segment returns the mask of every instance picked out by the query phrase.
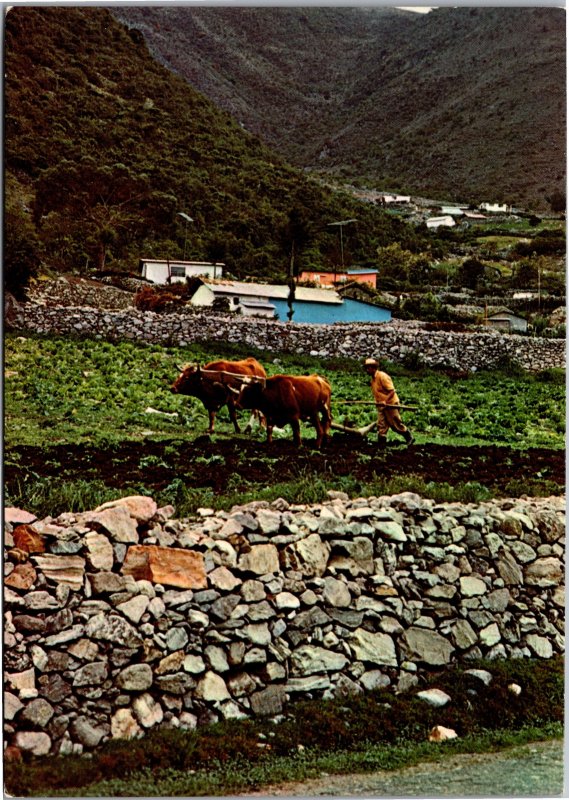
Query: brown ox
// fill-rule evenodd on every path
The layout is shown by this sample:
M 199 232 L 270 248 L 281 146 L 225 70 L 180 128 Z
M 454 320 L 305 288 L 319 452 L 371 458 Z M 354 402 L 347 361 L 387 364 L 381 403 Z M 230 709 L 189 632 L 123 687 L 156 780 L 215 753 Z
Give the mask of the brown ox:
M 240 431 L 235 412 L 235 393 L 245 377 L 252 381 L 256 378 L 264 380 L 266 376 L 266 372 L 260 363 L 252 357 L 238 361 L 225 361 L 221 360 L 210 362 L 201 367 L 197 365 L 185 365 L 176 381 L 171 386 L 172 392 L 196 397 L 202 401 L 209 415 L 209 424 L 208 433 L 212 433 L 214 429 L 216 413 L 226 404 L 236 432 Z M 252 425 L 253 416 L 249 421 L 248 428 Z
M 300 420 L 308 420 L 314 425 L 317 434 L 316 444 L 319 448 L 329 432 L 331 420 L 331 387 L 327 380 L 316 374 L 308 376 L 293 376 L 280 374 L 269 378 L 264 382 L 254 382 L 248 379 L 243 382 L 237 401 L 237 407 L 259 410 L 266 417 L 268 442 L 272 442 L 272 431 L 274 426 L 282 427 L 287 424 L 291 425 L 293 432 L 293 440 L 297 446 L 301 444 L 300 427 Z

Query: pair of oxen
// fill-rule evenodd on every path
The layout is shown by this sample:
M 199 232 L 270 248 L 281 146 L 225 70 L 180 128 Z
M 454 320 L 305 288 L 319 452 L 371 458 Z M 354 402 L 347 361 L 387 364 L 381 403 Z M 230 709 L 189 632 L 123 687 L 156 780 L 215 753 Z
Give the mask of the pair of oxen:
M 208 434 L 214 431 L 216 414 L 223 406 L 227 407 L 236 432 L 240 431 L 236 413 L 237 409 L 248 409 L 261 414 L 266 421 L 267 441 L 272 442 L 273 427 L 284 427 L 287 423 L 292 426 L 294 444 L 301 445 L 300 424 L 302 420 L 310 421 L 316 430 L 316 446 L 320 447 L 327 436 L 331 425 L 331 386 L 326 379 L 316 374 L 306 376 L 278 375 L 267 377 L 265 369 L 256 359 L 250 357 L 239 361 L 213 361 L 202 366 L 191 364 L 180 367 L 181 373 L 171 387 L 172 392 L 196 397 L 201 400 L 209 415 Z M 247 427 L 252 427 L 253 414 Z

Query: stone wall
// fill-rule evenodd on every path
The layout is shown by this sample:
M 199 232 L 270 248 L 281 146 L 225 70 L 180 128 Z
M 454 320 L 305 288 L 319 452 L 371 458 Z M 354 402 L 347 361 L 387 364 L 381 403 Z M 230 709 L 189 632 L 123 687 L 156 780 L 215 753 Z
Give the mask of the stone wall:
M 6 309 L 6 329 L 39 333 L 84 336 L 113 340 L 129 340 L 151 343 L 166 343 L 184 346 L 196 342 L 227 342 L 242 346 L 244 354 L 249 347 L 276 353 L 304 353 L 325 358 L 337 356 L 358 359 L 373 355 L 399 363 L 411 355 L 417 355 L 425 365 L 472 371 L 494 365 L 508 359 L 531 371 L 565 367 L 565 340 L 532 338 L 518 335 L 506 335 L 486 329 L 471 333 L 428 331 L 424 324 L 416 322 L 364 323 L 324 325 L 299 324 L 238 317 L 188 309 L 175 314 L 160 314 L 129 309 L 120 311 L 81 307 L 48 307 L 29 303 L 22 305 L 11 303 Z
M 420 691 L 422 673 L 478 658 L 549 658 L 563 651 L 564 574 L 564 500 L 560 498 L 503 500 L 470 505 L 442 504 L 410 494 L 351 500 L 345 494 L 330 492 L 330 501 L 311 506 L 290 506 L 286 501 L 258 502 L 223 512 L 200 508 L 196 519 L 175 519 L 173 507 L 158 509 L 150 498 L 124 498 L 88 512 L 38 520 L 17 509 L 6 509 L 4 613 L 5 743 L 37 755 L 89 751 L 108 739 L 137 736 L 157 725 L 190 728 L 219 719 L 259 715 L 278 716 L 290 701 L 311 697 L 340 697 L 385 686 L 397 692 Z

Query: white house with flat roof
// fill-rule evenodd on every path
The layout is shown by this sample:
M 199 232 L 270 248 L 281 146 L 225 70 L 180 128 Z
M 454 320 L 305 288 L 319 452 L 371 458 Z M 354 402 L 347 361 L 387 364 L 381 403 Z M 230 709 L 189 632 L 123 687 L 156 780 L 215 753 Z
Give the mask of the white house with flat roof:
M 426 221 L 427 228 L 432 229 L 436 229 L 440 227 L 452 227 L 456 225 L 454 218 L 450 214 L 448 215 L 440 216 L 428 218 Z
M 185 282 L 186 278 L 199 276 L 211 279 L 222 278 L 225 264 L 218 262 L 185 261 L 169 259 L 140 259 L 139 266 L 142 277 L 156 284 L 163 284 L 181 282 Z

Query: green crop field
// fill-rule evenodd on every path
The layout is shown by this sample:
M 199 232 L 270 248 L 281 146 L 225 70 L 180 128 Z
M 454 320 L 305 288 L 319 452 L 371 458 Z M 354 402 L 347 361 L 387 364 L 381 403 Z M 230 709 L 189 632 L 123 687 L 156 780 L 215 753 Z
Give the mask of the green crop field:
M 148 346 L 125 342 L 115 344 L 89 339 L 23 337 L 9 334 L 5 341 L 5 445 L 8 450 L 14 446 L 90 443 L 102 446 L 118 442 L 166 437 L 190 438 L 203 434 L 208 424 L 206 411 L 199 400 L 170 393 L 169 388 L 178 373 L 177 364 L 223 357 L 244 357 L 243 351 L 195 346 L 191 348 Z M 560 449 L 564 447 L 565 419 L 565 374 L 556 370 L 534 375 L 522 373 L 481 372 L 459 379 L 426 368 L 417 372 L 385 364 L 394 379 L 401 402 L 418 408 L 405 416 L 418 442 L 505 445 L 517 448 L 538 447 Z M 329 379 L 332 386 L 332 412 L 336 421 L 347 419 L 359 426 L 374 420 L 374 407 L 350 402 L 372 400 L 367 378 L 356 361 L 343 360 L 322 361 L 308 356 L 277 356 L 255 352 L 269 373 L 308 374 L 315 371 Z M 216 430 L 220 436 L 235 435 L 226 412 L 222 410 Z M 309 440 L 315 433 L 307 428 L 302 435 Z

